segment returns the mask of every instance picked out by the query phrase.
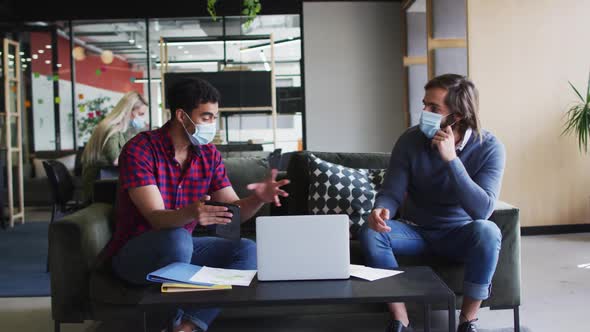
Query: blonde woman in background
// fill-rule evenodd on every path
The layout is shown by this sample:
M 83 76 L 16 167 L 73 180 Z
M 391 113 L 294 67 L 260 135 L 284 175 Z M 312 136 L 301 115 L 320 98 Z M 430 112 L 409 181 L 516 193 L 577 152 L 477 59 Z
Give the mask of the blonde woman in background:
M 101 167 L 112 166 L 118 166 L 118 157 L 125 143 L 141 130 L 146 128 L 145 115 L 147 112 L 147 103 L 143 97 L 134 90 L 125 94 L 113 109 L 95 128 L 89 140 L 84 149 L 82 156 L 82 161 L 83 169 L 82 173 L 83 189 L 83 198 L 85 202 L 92 200 L 93 188 L 93 183 L 97 178 Z

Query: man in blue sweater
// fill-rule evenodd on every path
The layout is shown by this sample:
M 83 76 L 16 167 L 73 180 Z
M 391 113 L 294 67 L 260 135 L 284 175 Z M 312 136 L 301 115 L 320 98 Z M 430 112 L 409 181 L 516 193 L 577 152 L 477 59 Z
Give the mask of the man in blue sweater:
M 424 108 L 419 126 L 409 128 L 398 140 L 393 149 L 389 165 L 382 188 L 376 197 L 375 206 L 361 232 L 360 239 L 367 263 L 371 267 L 392 269 L 399 266 L 394 255 L 416 255 L 428 253 L 465 263 L 463 291 L 464 295 L 458 332 L 476 332 L 475 320 L 481 304 L 490 294 L 492 277 L 496 268 L 501 244 L 501 233 L 498 227 L 488 219 L 492 213 L 499 194 L 505 162 L 505 150 L 503 145 L 495 136 L 481 128 L 478 112 L 478 93 L 473 83 L 465 77 L 453 74 L 446 74 L 433 79 L 425 85 Z M 411 331 L 405 304 L 391 302 L 388 306 L 393 318 L 386 331 Z M 404 221 L 390 219 L 399 211 Z

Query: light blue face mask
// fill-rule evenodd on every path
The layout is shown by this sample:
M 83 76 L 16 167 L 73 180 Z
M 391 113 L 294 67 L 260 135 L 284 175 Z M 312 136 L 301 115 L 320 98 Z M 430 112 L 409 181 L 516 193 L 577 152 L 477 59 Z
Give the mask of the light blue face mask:
M 186 132 L 191 143 L 196 146 L 198 145 L 202 145 L 210 143 L 214 139 L 216 132 L 216 124 L 215 122 L 208 124 L 195 124 L 185 112 L 186 116 L 189 120 L 195 127 L 195 131 L 192 135 L 188 133 L 188 130 L 183 126 Z
M 141 129 L 145 127 L 145 122 L 143 118 L 139 117 L 136 117 L 130 121 L 130 127 L 136 129 Z
M 431 112 L 426 111 L 422 111 L 420 122 L 419 126 L 421 131 L 430 139 L 436 135 L 437 131 L 441 129 L 441 125 L 442 119 L 449 115 L 443 116 L 439 114 Z

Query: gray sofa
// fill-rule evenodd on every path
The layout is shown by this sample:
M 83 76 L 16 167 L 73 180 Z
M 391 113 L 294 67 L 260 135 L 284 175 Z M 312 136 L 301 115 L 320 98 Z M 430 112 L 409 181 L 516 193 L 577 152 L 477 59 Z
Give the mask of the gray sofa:
M 97 256 L 109 240 L 112 233 L 113 202 L 116 183 L 112 181 L 105 181 L 95 186 L 95 195 L 97 202 L 52 224 L 49 231 L 49 240 L 51 279 L 52 314 L 57 332 L 61 323 L 81 322 L 85 320 L 107 320 L 115 318 L 130 319 L 139 315 L 136 304 L 144 292 L 144 288 L 130 286 L 114 277 L 107 266 L 97 266 L 96 261 Z M 520 230 L 518 209 L 500 201 L 491 218 L 501 228 L 503 239 L 499 262 L 493 281 L 495 286 L 491 296 L 483 305 L 495 309 L 514 309 L 516 327 L 518 324 L 518 310 L 520 303 Z M 281 208 L 266 207 L 258 213 L 262 215 L 308 214 L 307 203 L 308 178 L 307 163 L 308 152 L 299 152 L 291 156 L 286 175 L 292 182 L 287 188 L 290 195 Z M 323 305 L 299 307 L 251 308 L 229 309 L 224 311 L 219 319 L 231 318 L 313 313 L 320 314 L 385 311 L 384 305 L 366 305 L 341 305 L 337 306 Z M 268 171 L 266 160 L 257 158 L 227 158 L 225 162 L 230 180 L 240 196 L 244 196 L 247 192 L 245 185 L 262 179 Z M 462 265 L 435 257 L 400 257 L 401 265 L 430 265 L 458 296 L 457 306 L 460 306 L 463 272 Z M 331 162 L 357 168 L 386 168 L 389 158 L 389 154 L 324 153 L 315 151 L 316 156 Z M 363 263 L 358 244 L 352 239 L 351 246 L 351 263 Z M 255 232 L 253 220 L 244 223 L 243 236 L 254 237 Z

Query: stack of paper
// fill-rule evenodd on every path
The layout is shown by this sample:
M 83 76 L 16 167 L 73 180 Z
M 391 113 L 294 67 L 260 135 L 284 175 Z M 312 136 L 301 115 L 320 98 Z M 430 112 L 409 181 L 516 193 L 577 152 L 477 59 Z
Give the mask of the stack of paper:
M 205 267 L 184 263 L 172 263 L 156 271 L 149 273 L 146 278 L 149 281 L 162 283 L 161 292 L 180 292 L 195 291 L 218 290 L 231 289 L 232 285 L 241 286 L 248 286 L 251 282 L 257 271 L 255 270 L 240 270 L 224 269 Z
M 403 271 L 390 270 L 386 269 L 378 269 L 360 265 L 350 264 L 350 275 L 359 278 L 367 280 L 372 281 L 388 277 L 394 276 L 398 274 L 403 273 Z

